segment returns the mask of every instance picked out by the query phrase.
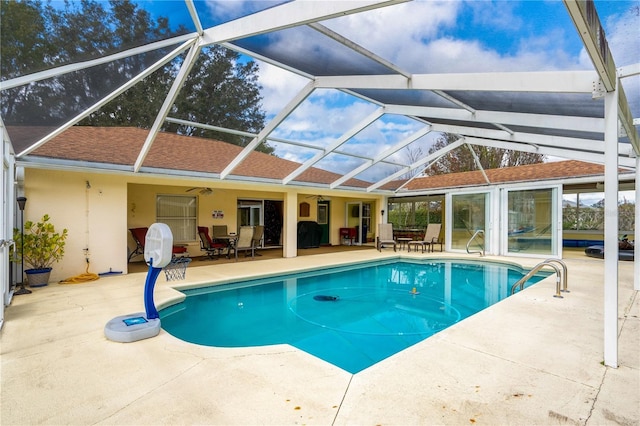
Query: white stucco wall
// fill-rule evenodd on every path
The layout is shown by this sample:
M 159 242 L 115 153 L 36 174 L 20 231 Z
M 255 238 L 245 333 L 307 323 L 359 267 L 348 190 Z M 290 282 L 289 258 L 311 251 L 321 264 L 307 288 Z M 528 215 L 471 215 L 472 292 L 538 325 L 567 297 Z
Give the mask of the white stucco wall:
M 235 232 L 237 225 L 237 199 L 255 199 L 282 200 L 285 204 L 285 215 L 289 214 L 290 220 L 284 219 L 283 242 L 290 248 L 283 251 L 284 256 L 295 256 L 296 231 L 300 203 L 305 201 L 311 204 L 311 217 L 303 220 L 317 220 L 317 202 L 308 192 L 304 193 L 288 188 L 288 199 L 280 186 L 228 183 L 221 187 L 214 186 L 212 195 L 201 195 L 197 191 L 187 192 L 188 187 L 211 186 L 211 182 L 187 181 L 179 178 L 90 173 L 82 171 L 69 171 L 25 169 L 25 195 L 27 199 L 24 220 L 38 221 L 45 214 L 49 214 L 57 230 L 69 229 L 64 259 L 55 265 L 51 277 L 52 282 L 79 275 L 86 271 L 85 248 L 89 248 L 90 272 L 97 273 L 112 271 L 128 272 L 127 256 L 136 247 L 128 229 L 135 227 L 147 227 L 156 221 L 156 194 L 192 194 L 198 197 L 198 226 L 227 225 L 229 232 Z M 331 221 L 330 244 L 340 244 L 339 228 L 345 226 L 345 203 L 353 201 L 371 201 L 373 209 L 378 210 L 382 202 L 382 197 L 368 194 L 361 198 L 343 197 L 337 192 L 328 196 L 331 200 Z M 187 244 L 189 256 L 201 256 L 199 240 Z M 214 210 L 224 212 L 224 219 L 214 219 L 211 215 Z
M 86 257 L 84 249 L 88 248 L 90 264 L 89 271 L 95 273 L 105 272 L 110 270 L 126 272 L 126 251 L 113 248 L 126 246 L 127 230 L 126 200 L 127 195 L 126 178 L 121 176 L 33 169 L 26 169 L 25 174 L 25 194 L 27 201 L 25 208 L 25 221 L 39 221 L 45 213 L 49 215 L 58 232 L 65 228 L 69 230 L 64 259 L 53 266 L 51 281 L 57 281 L 86 272 Z

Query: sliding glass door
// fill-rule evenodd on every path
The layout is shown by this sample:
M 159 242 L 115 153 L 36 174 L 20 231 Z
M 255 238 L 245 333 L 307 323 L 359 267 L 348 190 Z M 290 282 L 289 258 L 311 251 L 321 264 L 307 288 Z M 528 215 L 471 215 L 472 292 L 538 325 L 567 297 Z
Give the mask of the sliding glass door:
M 475 251 L 481 250 L 485 248 L 485 241 L 489 241 L 486 234 L 489 201 L 489 193 L 481 193 L 457 194 L 452 195 L 451 206 L 452 221 L 451 219 L 450 247 L 454 250 L 466 250 L 467 244 L 476 231 L 481 230 L 485 232 L 475 239 L 470 246 L 470 250 Z
M 558 255 L 558 233 L 555 225 L 558 216 L 557 207 L 557 188 L 544 188 L 542 189 L 518 190 L 507 190 L 507 241 L 506 245 L 508 254 L 545 255 Z

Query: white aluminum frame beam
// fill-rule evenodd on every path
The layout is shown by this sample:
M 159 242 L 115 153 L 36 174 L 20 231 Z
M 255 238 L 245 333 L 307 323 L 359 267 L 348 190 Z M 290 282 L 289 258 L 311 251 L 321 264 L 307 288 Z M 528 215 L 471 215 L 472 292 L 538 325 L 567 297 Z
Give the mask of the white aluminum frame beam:
M 466 143 L 467 148 L 469 149 L 474 159 L 476 166 L 481 172 L 483 176 L 485 181 L 487 184 L 491 184 L 491 182 L 486 173 L 484 167 L 483 167 L 477 154 L 473 148 L 473 145 L 469 143 Z
M 592 93 L 594 83 L 597 79 L 597 74 L 592 71 L 545 71 L 541 72 L 509 72 L 475 73 L 425 74 L 413 74 L 410 79 L 399 75 L 369 75 L 321 76 L 316 78 L 317 88 L 372 89 L 421 90 L 489 91 L 553 93 Z
M 396 65 L 361 46 L 321 24 L 317 23 L 310 23 L 308 26 L 343 45 L 370 59 L 391 70 L 408 78 L 411 78 L 411 73 L 403 70 Z
M 434 124 L 431 125 L 434 131 L 458 134 L 467 137 L 481 138 L 498 141 L 519 143 L 540 146 L 545 146 L 585 152 L 604 154 L 605 146 L 603 141 L 597 140 L 587 139 L 524 133 L 520 132 L 513 135 L 508 135 L 504 132 L 499 130 L 477 128 L 452 125 Z M 619 153 L 620 157 L 629 157 L 634 156 L 632 147 L 629 144 L 619 143 Z
M 499 123 L 506 125 L 514 125 L 526 127 L 557 129 L 600 133 L 604 133 L 604 118 L 596 118 L 588 117 L 522 113 L 493 111 L 487 110 L 476 110 L 472 112 L 463 109 L 394 105 L 386 105 L 386 110 L 390 113 L 423 117 L 428 120 L 433 118 L 472 122 L 492 124 Z
M 336 41 L 362 55 L 409 79 L 412 79 L 412 74 L 361 46 L 337 33 L 322 25 L 317 23 L 309 24 L 309 26 L 318 31 L 324 35 Z M 434 90 L 433 92 L 454 104 L 471 112 L 475 111 L 473 108 L 441 90 Z M 510 133 L 514 132 L 501 124 L 496 123 L 492 123 L 497 127 Z
M 73 63 L 46 70 L 0 82 L 0 91 L 9 89 L 58 76 L 103 64 L 144 53 L 181 43 L 188 44 L 195 41 L 197 37 L 194 33 L 189 34 L 169 39 L 130 49 L 110 55 L 91 60 Z
M 406 167 L 367 187 L 366 191 L 370 192 L 378 188 L 391 181 L 401 177 L 403 175 L 427 163 L 436 161 L 447 153 L 455 149 L 464 144 L 464 138 L 460 138 L 460 139 L 433 153 L 428 155 Z M 403 184 L 399 189 L 415 178 L 418 175 L 416 175 Z
M 607 91 L 611 91 L 615 88 L 616 80 L 616 74 L 615 65 L 605 37 L 602 37 L 604 30 L 602 27 L 593 1 L 575 0 L 564 0 L 565 6 L 577 30 L 578 34 L 581 38 L 584 46 L 592 60 L 598 74 L 605 85 Z
M 378 109 L 355 125 L 341 137 L 325 148 L 320 152 L 317 153 L 311 158 L 305 162 L 299 167 L 283 179 L 283 184 L 287 184 L 308 169 L 334 151 L 379 118 L 384 114 L 384 108 L 378 108 Z
M 363 172 L 378 163 L 383 162 L 383 160 L 422 137 L 431 132 L 431 126 L 425 126 L 425 127 L 414 133 L 408 137 L 396 144 L 379 154 L 374 158 L 364 163 L 355 169 L 330 184 L 330 188 L 333 189 L 355 176 Z
M 286 3 L 260 11 L 250 15 L 227 22 L 205 30 L 203 36 L 203 46 L 244 38 L 294 27 L 311 23 L 375 9 L 395 4 L 406 2 L 408 0 L 367 0 L 355 2 L 321 1 L 296 1 Z
M 167 117 L 164 121 L 182 125 L 200 128 L 248 137 L 254 138 L 259 137 L 257 133 L 243 131 L 217 126 L 171 117 Z M 308 148 L 317 151 L 323 150 L 323 147 L 302 142 L 289 140 L 277 137 L 269 136 L 265 140 L 284 144 Z M 334 153 L 354 158 L 358 158 L 367 161 L 372 161 L 375 160 L 371 157 L 354 153 L 347 152 L 339 150 L 335 150 Z M 402 164 L 397 162 L 383 159 L 380 162 L 396 166 L 404 167 L 407 164 Z
M 170 109 L 174 102 L 188 75 L 196 61 L 201 49 L 198 45 L 193 45 L 190 49 L 162 105 L 150 130 L 134 165 L 134 173 L 139 171 L 156 137 L 159 130 L 168 114 Z
M 631 77 L 636 75 L 640 75 L 640 63 L 636 63 L 634 64 L 630 64 L 619 68 L 618 71 L 620 79 L 625 79 L 623 78 Z
M 274 66 L 290 72 L 297 75 L 313 80 L 314 76 L 305 72 L 299 70 L 290 66 L 274 60 L 265 56 L 261 55 L 249 50 L 238 46 L 228 42 L 219 43 L 219 45 L 228 49 L 242 54 L 253 58 L 253 59 L 261 61 Z
M 608 93 L 618 88 L 618 106 L 617 110 L 618 116 L 634 148 L 636 153 L 640 153 L 640 138 L 637 131 L 633 125 L 633 118 L 630 113 L 623 88 L 619 86 L 618 72 L 603 29 L 593 1 L 564 0 L 565 5 L 586 50 L 589 55 L 603 85 Z
M 190 16 L 198 34 L 199 35 L 201 36 L 203 34 L 204 30 L 201 23 L 199 16 L 195 7 L 193 0 L 185 0 L 185 3 L 189 12 Z
M 21 152 L 15 156 L 19 158 L 28 154 L 63 132 L 68 128 L 72 126 L 103 106 L 154 72 L 162 66 L 176 57 L 188 48 L 194 44 L 195 40 L 189 40 L 159 60 L 150 67 L 143 71 L 99 101 L 85 110 L 80 114 L 76 116 Z
M 605 142 L 604 203 L 604 364 L 614 368 L 618 368 L 618 259 L 619 255 L 618 236 L 619 229 L 618 224 L 618 130 L 618 93 L 615 89 L 605 95 Z M 613 85 L 618 88 L 618 83 Z
M 635 183 L 635 224 L 640 224 L 640 203 L 637 201 L 640 200 L 640 156 L 636 158 Z M 636 243 L 634 245 L 634 270 L 633 281 L 634 283 L 633 287 L 635 291 L 640 291 L 640 244 Z M 640 226 L 635 226 L 634 242 L 640 242 Z
M 475 145 L 526 152 L 582 161 L 600 164 L 605 164 L 604 153 L 587 152 L 568 149 L 557 148 L 546 146 L 538 146 L 531 144 L 501 141 L 465 136 L 466 141 Z M 627 158 L 623 157 L 618 160 L 621 167 L 629 168 L 632 171 L 635 167 L 635 158 Z
M 225 179 L 249 154 L 255 150 L 260 143 L 283 121 L 293 112 L 295 108 L 307 98 L 314 90 L 314 86 L 313 81 L 311 81 L 300 90 L 289 102 L 271 121 L 243 150 L 237 157 L 229 163 L 221 173 L 221 179 Z

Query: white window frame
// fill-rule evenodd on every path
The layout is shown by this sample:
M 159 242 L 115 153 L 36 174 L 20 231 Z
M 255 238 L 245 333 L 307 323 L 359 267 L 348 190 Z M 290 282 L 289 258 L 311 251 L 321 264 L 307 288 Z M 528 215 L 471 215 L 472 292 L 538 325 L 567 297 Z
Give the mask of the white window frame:
M 562 185 L 524 185 L 522 186 L 506 186 L 500 187 L 501 193 L 501 203 L 500 242 L 500 254 L 505 256 L 516 257 L 547 258 L 562 258 L 562 238 L 563 234 L 562 225 L 562 198 L 563 192 Z M 508 251 L 508 198 L 509 192 L 517 191 L 542 190 L 549 189 L 553 190 L 551 212 L 552 216 L 551 220 L 552 224 L 552 249 L 553 253 L 549 254 L 521 253 Z
M 156 194 L 156 222 L 167 224 L 171 230 L 173 235 L 173 243 L 190 243 L 196 241 L 197 216 L 198 209 L 197 196 L 193 195 L 163 194 Z M 174 204 L 169 210 L 168 205 L 169 201 Z

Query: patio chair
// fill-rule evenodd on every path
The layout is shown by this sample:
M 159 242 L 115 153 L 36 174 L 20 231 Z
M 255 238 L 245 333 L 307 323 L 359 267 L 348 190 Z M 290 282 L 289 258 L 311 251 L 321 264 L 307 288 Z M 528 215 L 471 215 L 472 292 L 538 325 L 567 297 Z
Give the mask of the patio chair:
M 129 230 L 136 245 L 135 249 L 129 254 L 128 259 L 128 264 L 134 256 L 139 255 L 144 255 L 144 247 L 146 240 L 146 235 L 149 227 L 140 227 L 138 228 L 130 228 Z M 187 248 L 183 246 L 173 245 L 172 250 L 172 256 L 175 257 L 179 254 L 183 254 L 187 252 Z
M 261 245 L 261 241 L 263 237 L 264 233 L 264 226 L 262 225 L 258 225 L 254 227 L 254 232 L 252 240 L 252 244 L 255 250 L 255 256 L 262 256 L 257 250 Z
M 382 223 L 378 225 L 378 234 L 376 238 L 376 246 L 379 251 L 386 246 L 393 246 L 394 251 L 396 251 L 396 242 L 393 237 L 393 225 L 390 223 Z
M 212 228 L 213 233 L 212 234 L 212 240 L 214 241 L 217 239 L 228 239 L 228 234 L 227 225 L 213 225 Z
M 216 240 L 212 240 L 208 232 L 208 227 L 204 227 L 198 226 L 197 228 L 200 239 L 200 245 L 201 251 L 205 251 L 207 258 L 212 259 L 219 259 L 223 251 L 228 248 L 228 243 Z M 217 255 L 217 257 L 213 257 Z
M 240 226 L 239 233 L 237 238 L 234 242 L 233 240 L 230 250 L 233 250 L 236 262 L 238 258 L 238 251 L 245 251 L 245 258 L 250 250 L 252 259 L 254 258 L 255 254 L 255 248 L 253 244 L 254 227 L 250 226 Z
M 424 235 L 423 240 L 413 241 L 408 242 L 408 251 L 411 251 L 411 248 L 414 247 L 416 252 L 418 251 L 418 246 L 422 246 L 422 253 L 424 253 L 426 248 L 433 252 L 435 244 L 440 244 L 440 251 L 442 251 L 442 242 L 439 237 L 441 229 L 441 224 L 434 223 L 428 224 Z

